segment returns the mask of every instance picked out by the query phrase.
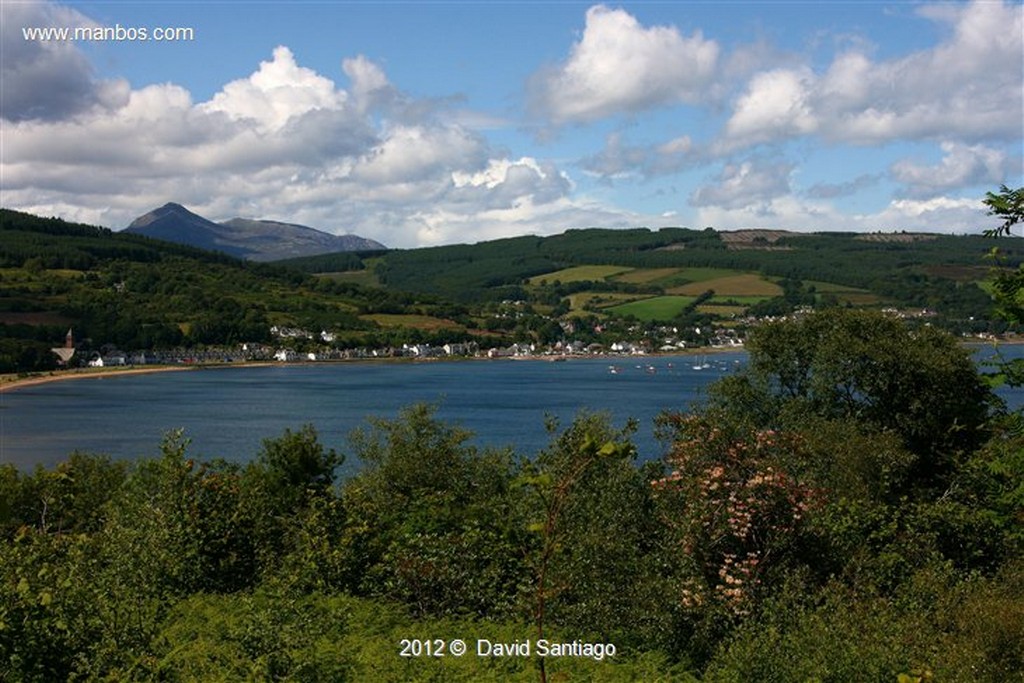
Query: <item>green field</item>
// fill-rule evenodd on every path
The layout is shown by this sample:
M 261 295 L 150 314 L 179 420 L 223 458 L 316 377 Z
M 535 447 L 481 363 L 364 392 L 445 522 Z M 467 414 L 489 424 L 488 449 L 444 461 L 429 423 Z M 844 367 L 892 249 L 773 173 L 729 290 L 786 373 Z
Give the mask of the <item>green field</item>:
M 659 283 L 667 279 L 672 278 L 680 273 L 681 268 L 647 268 L 628 271 L 613 278 L 615 281 L 630 284 L 642 284 Z
M 782 295 L 782 287 L 756 274 L 751 273 L 733 274 L 700 281 L 674 288 L 669 292 L 672 294 L 696 296 L 710 289 L 714 290 L 716 297 L 740 300 L 741 297 L 756 297 L 767 298 Z
M 631 302 L 608 308 L 607 312 L 622 316 L 627 315 L 632 315 L 642 321 L 666 321 L 672 319 L 694 301 L 695 297 L 666 295 Z
M 745 306 L 749 306 L 771 298 L 773 297 L 765 296 L 735 295 L 723 295 L 721 296 L 717 295 L 713 297 L 706 303 L 713 305 L 717 304 L 727 306 L 734 303 Z
M 603 281 L 615 276 L 632 271 L 631 267 L 602 265 L 587 265 L 572 267 L 538 276 L 533 277 L 528 280 L 529 285 L 538 286 L 543 283 L 551 284 L 557 281 L 564 283 L 587 281 Z

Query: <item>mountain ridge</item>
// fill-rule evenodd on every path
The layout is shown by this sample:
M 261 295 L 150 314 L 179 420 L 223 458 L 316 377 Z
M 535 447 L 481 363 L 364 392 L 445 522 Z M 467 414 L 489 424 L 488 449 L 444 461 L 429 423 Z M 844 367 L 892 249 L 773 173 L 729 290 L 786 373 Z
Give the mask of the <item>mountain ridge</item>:
M 382 243 L 355 235 L 334 235 L 305 225 L 264 219 L 250 219 L 238 217 L 219 223 L 210 220 L 175 202 L 169 202 L 136 218 L 123 232 L 221 252 L 243 259 L 262 262 L 347 251 L 361 251 L 387 249 Z

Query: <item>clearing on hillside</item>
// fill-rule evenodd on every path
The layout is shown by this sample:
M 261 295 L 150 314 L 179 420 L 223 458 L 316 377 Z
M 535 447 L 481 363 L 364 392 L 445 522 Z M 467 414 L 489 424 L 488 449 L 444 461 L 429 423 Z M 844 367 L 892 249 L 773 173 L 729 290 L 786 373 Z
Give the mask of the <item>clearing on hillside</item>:
M 429 331 L 445 329 L 463 329 L 460 325 L 450 320 L 423 315 L 409 314 L 366 314 L 359 318 L 372 321 L 383 327 L 403 327 L 419 329 Z
M 731 275 L 692 283 L 671 289 L 668 293 L 680 295 L 696 296 L 710 289 L 715 291 L 716 298 L 757 297 L 769 297 L 778 296 L 783 293 L 782 288 L 775 283 L 765 279 L 757 274 L 748 273 L 739 275 Z
M 686 296 L 657 296 L 611 307 L 605 310 L 610 313 L 621 316 L 632 315 L 644 322 L 667 321 L 675 317 L 694 301 L 696 297 Z
M 614 277 L 614 281 L 630 284 L 646 284 L 666 279 L 679 274 L 682 268 L 649 268 L 633 270 Z
M 607 279 L 633 270 L 631 267 L 604 265 L 585 265 L 572 267 L 533 277 L 528 280 L 529 285 L 538 286 L 543 283 L 551 284 L 557 281 L 564 283 L 586 281 L 603 281 Z

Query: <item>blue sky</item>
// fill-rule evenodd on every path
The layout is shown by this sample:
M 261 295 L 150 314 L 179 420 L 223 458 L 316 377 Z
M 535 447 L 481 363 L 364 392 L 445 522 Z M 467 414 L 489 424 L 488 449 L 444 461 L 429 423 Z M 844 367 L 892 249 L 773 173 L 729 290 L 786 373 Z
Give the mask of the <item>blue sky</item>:
M 150 209 L 174 200 L 215 221 L 240 216 L 297 222 L 334 233 L 355 233 L 400 247 L 474 241 L 521 234 L 551 234 L 575 227 L 670 226 L 818 230 L 975 232 L 992 225 L 979 201 L 987 190 L 1024 183 L 1024 22 L 1021 3 L 988 0 L 960 3 L 858 2 L 643 2 L 612 4 L 569 2 L 15 2 L 3 0 L 0 177 L 3 206 L 119 228 Z M 26 27 L 193 28 L 194 39 L 176 42 L 26 40 Z

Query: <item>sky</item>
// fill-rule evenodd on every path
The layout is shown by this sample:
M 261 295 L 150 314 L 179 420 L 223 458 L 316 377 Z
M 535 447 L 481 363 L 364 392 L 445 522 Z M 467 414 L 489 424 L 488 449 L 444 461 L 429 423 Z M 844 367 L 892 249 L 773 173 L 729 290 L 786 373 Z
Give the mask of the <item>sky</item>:
M 462 243 L 585 227 L 765 228 L 804 231 L 916 231 L 974 234 L 997 224 L 981 202 L 986 192 L 1024 184 L 1024 11 L 1020 2 L 758 1 L 585 3 L 581 2 L 267 2 L 23 2 L 0 0 L 0 205 L 10 208 L 120 229 L 142 214 L 173 200 L 212 220 L 246 217 L 298 223 L 336 234 L 357 234 L 400 248 Z M 78 38 L 32 32 L 48 28 L 88 29 Z M 181 29 L 177 40 L 156 40 L 158 29 Z

